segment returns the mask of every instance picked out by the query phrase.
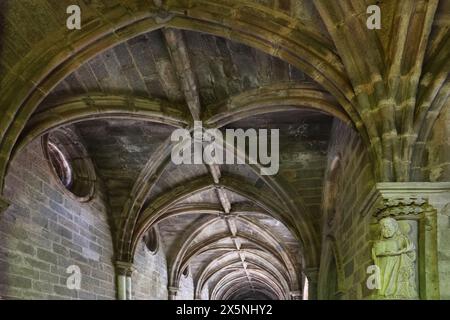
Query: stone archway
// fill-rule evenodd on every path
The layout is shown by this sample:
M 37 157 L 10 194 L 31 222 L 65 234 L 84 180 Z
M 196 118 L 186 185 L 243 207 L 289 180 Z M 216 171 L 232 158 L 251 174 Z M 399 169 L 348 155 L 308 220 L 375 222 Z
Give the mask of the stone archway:
M 359 299 L 373 296 L 366 283 L 367 268 L 375 263 L 372 229 L 384 215 L 399 221 L 413 220 L 417 233 L 402 236 L 413 237 L 418 263 L 416 274 L 421 299 L 448 297 L 445 257 L 449 254 L 446 232 L 450 163 L 445 129 L 449 121 L 441 112 L 449 102 L 450 42 L 446 1 L 382 1 L 378 4 L 385 13 L 382 30 L 366 29 L 366 3 L 362 0 L 327 1 L 185 0 L 143 1 L 139 0 L 83 1 L 83 29 L 71 32 L 64 28 L 65 8 L 71 1 L 34 0 L 25 2 L 5 0 L 0 15 L 7 17 L 0 27 L 0 207 L 1 237 L 14 239 L 1 249 L 9 254 L 1 255 L 3 272 L 13 279 L 21 262 L 35 279 L 19 279 L 20 291 L 11 291 L 18 296 L 38 297 L 37 288 L 57 287 L 52 294 L 68 297 L 92 297 L 85 284 L 80 295 L 65 291 L 50 273 L 64 276 L 65 262 L 80 263 L 88 273 L 106 287 L 104 296 L 121 298 L 144 297 L 248 298 L 252 296 L 275 299 L 298 298 L 303 274 L 309 279 L 310 297 Z M 258 165 L 205 164 L 192 167 L 175 165 L 170 159 L 172 148 L 170 136 L 175 127 L 191 130 L 195 121 L 201 121 L 214 130 L 279 128 L 284 134 L 279 147 L 282 163 L 277 177 L 266 177 L 258 172 Z M 63 147 L 50 150 L 63 186 L 71 185 L 69 165 L 75 165 L 77 176 L 88 183 L 76 186 L 76 203 L 65 197 L 42 169 L 41 147 L 35 143 L 42 136 L 70 127 L 76 128 L 80 153 L 62 154 Z M 146 234 L 155 226 L 160 232 L 158 246 L 145 246 Z M 159 288 L 150 293 L 135 283 L 141 281 Z M 249 158 L 247 152 L 235 152 L 243 159 Z M 433 148 L 426 147 L 433 132 Z M 42 277 L 49 283 L 34 283 Z M 147 266 L 157 269 L 155 277 Z M 94 162 L 86 167 L 84 159 Z M 439 116 L 440 126 L 433 127 Z

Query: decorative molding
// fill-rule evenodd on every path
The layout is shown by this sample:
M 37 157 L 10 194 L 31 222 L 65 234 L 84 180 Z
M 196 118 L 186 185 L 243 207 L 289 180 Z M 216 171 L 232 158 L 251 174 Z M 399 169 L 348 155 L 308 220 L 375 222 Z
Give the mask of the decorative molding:
M 168 299 L 171 300 L 175 300 L 179 290 L 179 287 L 172 286 L 168 286 Z
M 427 199 L 421 198 L 410 198 L 406 197 L 404 198 L 394 198 L 388 199 L 384 198 L 381 205 L 378 206 L 375 210 L 374 216 L 378 219 L 390 216 L 394 217 L 405 216 L 417 216 L 409 218 L 415 219 L 419 218 L 425 211 L 429 210 L 430 206 Z
M 175 294 L 179 291 L 179 287 L 171 286 L 169 286 L 168 289 L 169 293 L 171 293 Z
M 377 183 L 376 185 L 377 189 L 381 191 L 386 195 L 393 194 L 391 195 L 400 194 L 427 194 L 443 192 L 450 192 L 450 183 L 446 182 L 386 182 L 382 183 Z
M 358 210 L 362 216 L 370 215 L 380 217 L 390 215 L 411 215 L 418 214 L 420 210 L 425 210 L 428 206 L 429 196 L 441 193 L 450 193 L 450 183 L 444 182 L 386 182 L 375 184 Z M 387 209 L 390 213 L 385 212 L 381 212 Z M 411 208 L 406 207 L 411 206 Z

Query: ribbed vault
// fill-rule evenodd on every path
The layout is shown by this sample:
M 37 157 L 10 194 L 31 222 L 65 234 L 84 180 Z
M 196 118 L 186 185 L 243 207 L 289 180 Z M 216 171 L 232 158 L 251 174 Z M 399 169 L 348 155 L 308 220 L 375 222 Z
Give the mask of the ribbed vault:
M 320 263 L 323 183 L 332 122 L 341 122 L 357 131 L 368 152 L 377 181 L 422 181 L 427 179 L 423 172 L 425 145 L 449 95 L 450 39 L 448 28 L 448 1 L 382 1 L 381 7 L 388 12 L 382 31 L 370 31 L 365 26 L 366 0 L 324 1 L 271 1 L 205 0 L 151 1 L 123 0 L 83 2 L 83 30 L 69 34 L 61 25 L 65 25 L 65 8 L 70 1 L 43 1 L 37 30 L 24 27 L 14 34 L 10 26 L 28 17 L 21 1 L 9 1 L 0 14 L 6 16 L 0 51 L 0 137 L 0 183 L 2 189 L 10 161 L 29 143 L 61 128 L 74 128 L 84 142 L 99 179 L 105 185 L 117 261 L 133 263 L 138 246 L 151 228 L 157 228 L 168 262 L 169 287 L 177 289 L 188 269 L 194 281 L 195 298 L 224 299 L 289 299 L 304 286 L 304 270 L 317 268 Z M 171 161 L 171 134 L 175 128 L 191 128 L 198 119 L 207 127 L 222 130 L 237 128 L 280 129 L 280 170 L 276 176 L 262 176 L 257 165 L 174 165 Z

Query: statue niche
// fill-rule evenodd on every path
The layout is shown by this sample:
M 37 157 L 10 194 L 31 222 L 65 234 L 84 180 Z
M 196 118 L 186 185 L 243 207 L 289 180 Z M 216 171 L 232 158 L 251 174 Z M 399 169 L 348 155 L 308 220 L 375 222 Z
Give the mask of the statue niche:
M 414 243 L 409 239 L 408 234 L 411 226 L 407 223 L 404 225 L 409 230 L 402 230 L 396 219 L 389 217 L 385 217 L 379 221 L 380 229 L 380 239 L 375 242 L 372 251 L 372 257 L 376 266 L 378 267 L 380 272 L 379 285 L 377 292 L 377 297 L 384 299 L 413 299 L 417 298 L 417 294 L 415 282 L 415 265 L 416 253 Z

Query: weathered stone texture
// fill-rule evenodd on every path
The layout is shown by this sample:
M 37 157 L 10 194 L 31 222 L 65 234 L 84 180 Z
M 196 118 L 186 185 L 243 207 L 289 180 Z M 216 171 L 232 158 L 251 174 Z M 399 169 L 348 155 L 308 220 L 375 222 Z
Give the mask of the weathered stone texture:
M 450 180 L 450 109 L 447 102 L 447 106 L 438 119 L 433 129 L 431 140 L 426 144 L 428 165 L 422 169 L 425 177 L 429 177 L 429 181 L 436 182 L 446 182 Z M 444 196 L 438 197 L 436 205 L 438 212 L 438 218 L 437 222 L 438 228 L 438 248 L 439 270 L 440 278 L 439 280 L 441 299 L 450 299 L 450 204 L 450 200 Z
M 177 294 L 177 299 L 180 300 L 193 300 L 194 298 L 194 285 L 193 281 L 192 274 L 190 271 L 189 273 L 186 277 L 182 276 L 180 281 L 180 285 L 179 290 Z
M 96 197 L 91 203 L 81 204 L 67 195 L 53 176 L 48 165 L 43 157 L 40 143 L 36 140 L 12 163 L 7 180 L 6 194 L 12 205 L 0 217 L 0 294 L 1 298 L 22 299 L 115 299 L 114 269 L 112 265 L 113 247 L 101 185 L 97 187 Z M 71 265 L 78 265 L 81 270 L 81 290 L 69 290 L 66 285 L 69 275 L 65 270 Z
M 380 184 L 450 182 L 449 38 L 450 1 L 276 0 L 81 0 L 82 30 L 66 29 L 67 8 L 74 0 L 0 0 L 0 298 L 102 299 L 107 298 L 167 299 L 263 297 L 289 299 L 300 291 L 305 274 L 310 280 L 310 299 L 325 289 L 329 298 L 366 298 L 372 293 L 365 287 L 366 267 L 371 263 L 368 201 Z M 190 129 L 194 120 L 202 120 L 208 128 L 280 128 L 280 170 L 277 176 L 263 177 L 254 165 L 170 165 L 168 138 L 176 126 Z M 97 175 L 97 192 L 92 202 L 81 203 L 73 199 L 52 177 L 36 140 L 12 164 L 16 152 L 42 134 L 62 126 L 73 127 L 78 132 Z M 426 246 L 437 249 L 441 298 L 450 298 L 450 212 L 448 196 L 435 186 L 427 191 L 437 211 L 437 229 L 433 215 Z M 156 254 L 151 254 L 141 240 L 151 225 L 158 228 L 162 243 Z M 81 291 L 68 290 L 66 266 L 79 265 L 83 274 Z M 382 11 L 381 30 L 367 28 L 367 5 L 376 3 Z M 423 289 L 437 292 L 434 272 L 421 272 Z M 132 298 L 128 279 L 132 262 L 136 269 L 132 276 Z M 225 290 L 224 278 L 238 290 Z M 113 262 L 122 273 L 115 280 Z M 181 276 L 187 264 L 190 271 L 187 277 Z M 68 161 L 81 164 L 82 156 Z M 332 171 L 337 158 L 339 171 Z M 254 248 L 264 248 L 257 257 Z M 279 292 L 273 282 L 282 284 Z
M 136 269 L 132 275 L 132 282 L 133 298 L 139 300 L 168 300 L 168 293 L 167 289 L 168 285 L 167 266 L 164 250 L 161 247 L 161 243 L 157 252 L 153 254 L 148 250 L 143 241 L 141 241 L 138 246 L 134 259 L 134 266 Z
M 450 205 L 447 203 L 442 212 L 438 217 L 438 224 L 439 228 L 438 239 L 438 255 L 439 261 L 440 289 L 441 299 L 450 299 Z
M 374 184 L 370 162 L 359 137 L 352 129 L 335 120 L 333 127 L 329 151 L 330 162 L 338 156 L 340 160 L 341 168 L 334 182 L 338 189 L 334 204 L 335 212 L 332 227 L 326 227 L 325 237 L 329 235 L 336 239 L 337 247 L 339 248 L 342 259 L 340 268 L 342 268 L 344 273 L 343 285 L 344 291 L 342 298 L 347 299 L 360 299 L 368 295 L 364 288 L 367 266 L 371 264 L 369 240 L 369 228 L 370 216 L 361 213 L 361 207 Z M 332 255 L 331 251 L 324 254 Z M 319 276 L 326 277 L 326 273 Z
M 450 208 L 449 189 L 445 192 L 438 192 L 430 196 L 430 202 L 437 211 L 437 225 L 438 229 L 437 236 L 438 265 L 439 277 L 439 283 L 440 299 L 450 300 Z
M 447 107 L 443 111 L 433 128 L 433 133 L 431 139 L 426 145 L 428 165 L 423 168 L 424 176 L 432 182 L 441 182 L 450 180 L 450 108 L 447 103 Z

